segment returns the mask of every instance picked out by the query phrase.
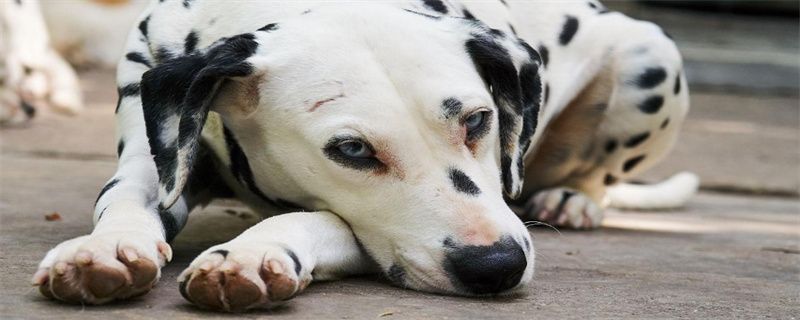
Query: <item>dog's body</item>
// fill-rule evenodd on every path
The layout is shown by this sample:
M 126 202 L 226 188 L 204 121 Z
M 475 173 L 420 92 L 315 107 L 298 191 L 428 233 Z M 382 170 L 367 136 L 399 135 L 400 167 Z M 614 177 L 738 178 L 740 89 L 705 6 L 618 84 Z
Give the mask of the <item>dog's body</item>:
M 99 303 L 146 293 L 159 277 L 159 269 L 172 257 L 168 241 L 184 226 L 190 208 L 231 192 L 267 216 L 294 211 L 265 220 L 229 242 L 207 249 L 180 277 L 182 294 L 193 303 L 213 309 L 236 310 L 267 306 L 294 296 L 312 280 L 380 270 L 395 284 L 426 291 L 461 294 L 499 293 L 523 286 L 533 277 L 534 247 L 524 226 L 505 202 L 503 194 L 522 205 L 517 213 L 524 219 L 538 219 L 575 228 L 596 228 L 602 219 L 601 201 L 607 188 L 652 166 L 670 149 L 689 106 L 678 50 L 658 27 L 607 11 L 597 2 L 539 3 L 530 28 L 518 29 L 505 3 L 456 3 L 452 1 L 408 1 L 342 4 L 172 1 L 153 2 L 131 34 L 118 73 L 120 100 L 117 110 L 120 162 L 118 171 L 97 198 L 94 233 L 64 242 L 48 253 L 33 280 L 45 295 L 68 301 Z

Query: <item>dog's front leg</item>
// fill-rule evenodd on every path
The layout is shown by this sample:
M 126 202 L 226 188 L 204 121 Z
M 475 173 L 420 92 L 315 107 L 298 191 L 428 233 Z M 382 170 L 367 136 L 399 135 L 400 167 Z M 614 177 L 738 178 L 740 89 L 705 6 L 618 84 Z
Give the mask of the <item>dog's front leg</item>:
M 252 227 L 231 241 L 210 248 L 198 256 L 179 277 L 181 295 L 193 303 L 207 309 L 236 312 L 254 308 L 268 308 L 291 298 L 304 289 L 313 279 L 324 280 L 376 270 L 371 260 L 361 249 L 349 226 L 337 216 L 329 212 L 301 212 L 281 215 L 267 219 Z
M 131 34 L 128 50 L 139 53 L 136 59 L 124 59 L 118 67 L 118 77 L 120 98 L 116 118 L 119 130 L 119 165 L 117 171 L 100 193 L 96 201 L 94 215 L 95 226 L 91 234 L 65 241 L 50 250 L 40 264 L 32 282 L 45 296 L 68 302 L 97 304 L 144 294 L 150 290 L 160 276 L 160 269 L 171 257 L 171 250 L 166 241 L 171 240 L 184 225 L 190 204 L 182 196 L 170 209 L 160 209 L 158 205 L 159 178 L 148 141 L 139 88 L 139 83 L 143 73 L 149 69 L 149 61 L 153 61 L 145 42 L 139 40 L 143 35 L 138 30 Z

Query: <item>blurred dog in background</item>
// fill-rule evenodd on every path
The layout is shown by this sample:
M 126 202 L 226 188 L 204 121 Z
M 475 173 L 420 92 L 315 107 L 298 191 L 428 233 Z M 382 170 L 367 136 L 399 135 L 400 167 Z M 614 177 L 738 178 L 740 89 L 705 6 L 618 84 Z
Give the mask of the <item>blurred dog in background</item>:
M 134 21 L 147 4 L 147 0 L 83 0 L 69 1 L 10 0 L 0 2 L 0 125 L 24 124 L 40 111 L 51 110 L 64 114 L 76 114 L 83 108 L 83 100 L 79 81 L 74 68 L 113 68 L 122 54 L 126 35 Z

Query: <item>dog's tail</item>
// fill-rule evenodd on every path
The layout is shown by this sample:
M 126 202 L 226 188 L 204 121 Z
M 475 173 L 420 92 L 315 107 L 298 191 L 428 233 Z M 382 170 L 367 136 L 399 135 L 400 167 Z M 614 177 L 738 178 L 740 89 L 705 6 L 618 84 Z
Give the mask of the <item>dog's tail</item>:
M 611 187 L 607 190 L 607 199 L 611 207 L 622 209 L 667 209 L 681 207 L 696 193 L 699 187 L 699 177 L 693 173 L 687 172 L 681 172 L 659 183 L 645 185 L 624 183 Z

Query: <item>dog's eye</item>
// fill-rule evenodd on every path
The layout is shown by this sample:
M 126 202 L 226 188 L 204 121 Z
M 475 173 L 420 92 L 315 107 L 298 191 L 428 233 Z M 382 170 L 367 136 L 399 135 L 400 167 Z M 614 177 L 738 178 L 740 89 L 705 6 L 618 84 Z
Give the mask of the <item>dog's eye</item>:
M 353 140 L 345 141 L 339 144 L 337 148 L 343 155 L 354 158 L 370 158 L 374 157 L 374 153 L 368 145 L 361 141 Z
M 463 121 L 463 125 L 465 126 L 467 134 L 467 140 L 475 140 L 479 138 L 484 134 L 485 134 L 488 128 L 487 123 L 490 118 L 490 111 L 480 111 L 474 113 L 470 115 Z
M 322 150 L 329 159 L 343 166 L 354 169 L 361 170 L 366 170 L 377 169 L 383 167 L 383 163 L 376 158 L 374 150 L 370 144 L 360 138 L 350 137 L 333 137 Z

